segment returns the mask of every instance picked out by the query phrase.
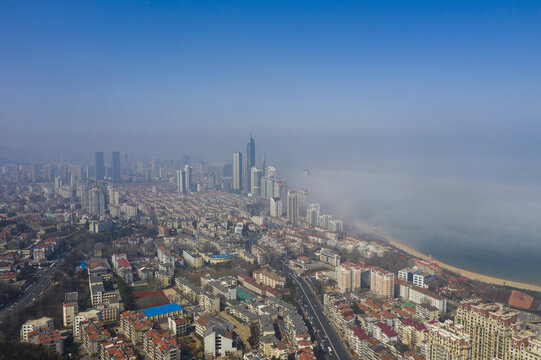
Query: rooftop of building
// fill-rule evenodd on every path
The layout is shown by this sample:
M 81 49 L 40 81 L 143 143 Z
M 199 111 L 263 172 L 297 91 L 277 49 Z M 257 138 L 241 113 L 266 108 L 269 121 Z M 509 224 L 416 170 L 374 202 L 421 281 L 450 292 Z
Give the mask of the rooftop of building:
M 145 315 L 145 316 L 150 317 L 154 316 L 182 310 L 181 306 L 175 303 L 170 303 L 172 304 L 168 304 L 154 307 L 148 308 L 142 310 Z
M 225 254 L 218 254 L 212 255 L 208 258 L 214 259 L 218 259 L 223 258 L 232 257 L 232 255 L 228 253 L 223 253 Z

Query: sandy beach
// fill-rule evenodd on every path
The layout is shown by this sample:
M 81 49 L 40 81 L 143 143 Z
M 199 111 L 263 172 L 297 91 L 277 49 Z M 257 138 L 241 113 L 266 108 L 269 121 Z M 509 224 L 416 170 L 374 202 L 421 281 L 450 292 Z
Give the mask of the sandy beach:
M 417 258 L 427 261 L 436 262 L 442 268 L 462 276 L 464 276 L 472 280 L 483 282 L 489 284 L 507 286 L 519 289 L 541 292 L 541 286 L 532 284 L 514 281 L 490 276 L 469 271 L 450 265 L 428 256 L 397 241 L 392 239 L 388 236 L 382 236 L 385 242 L 398 249 Z M 367 226 L 358 224 L 360 229 L 366 229 Z
M 424 260 L 438 263 L 440 267 L 447 270 L 455 273 L 461 276 L 464 276 L 470 279 L 491 284 L 508 286 L 519 289 L 531 290 L 534 291 L 541 292 L 541 286 L 537 285 L 507 280 L 486 275 L 476 273 L 453 266 L 442 262 L 434 258 L 430 258 L 426 255 L 419 252 L 393 240 L 386 239 L 389 244 L 411 255 Z

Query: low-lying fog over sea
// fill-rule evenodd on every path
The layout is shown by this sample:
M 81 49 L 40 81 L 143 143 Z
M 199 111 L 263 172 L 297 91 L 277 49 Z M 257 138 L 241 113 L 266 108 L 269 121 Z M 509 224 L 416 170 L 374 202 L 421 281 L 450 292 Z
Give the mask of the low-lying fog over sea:
M 289 175 L 293 187 L 309 189 L 309 202 L 319 202 L 322 207 L 321 211 L 342 219 L 349 225 L 393 239 L 446 263 L 471 271 L 511 280 L 541 284 L 541 185 L 522 182 L 491 181 L 478 179 L 463 179 L 451 177 L 434 177 L 383 172 L 367 172 L 351 170 L 326 170 L 310 169 L 310 176 L 304 176 L 300 170 Z

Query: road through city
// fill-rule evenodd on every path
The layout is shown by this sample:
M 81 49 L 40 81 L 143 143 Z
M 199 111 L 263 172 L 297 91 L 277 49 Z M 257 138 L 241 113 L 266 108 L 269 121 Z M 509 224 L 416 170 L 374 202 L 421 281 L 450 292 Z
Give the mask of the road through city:
M 298 288 L 302 303 L 310 319 L 311 324 L 321 345 L 328 359 L 349 360 L 352 358 L 350 354 L 341 341 L 337 333 L 331 325 L 329 320 L 325 314 L 323 308 L 310 287 L 303 278 L 292 271 L 286 266 L 282 267 L 293 279 Z

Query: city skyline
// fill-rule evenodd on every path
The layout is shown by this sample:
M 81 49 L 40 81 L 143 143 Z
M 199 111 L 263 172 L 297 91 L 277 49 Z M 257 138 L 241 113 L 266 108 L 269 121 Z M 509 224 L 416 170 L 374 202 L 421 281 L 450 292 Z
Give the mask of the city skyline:
M 376 233 L 383 238 L 411 246 L 417 251 L 435 255 L 440 260 L 474 271 L 515 279 L 535 279 L 536 264 L 531 256 L 535 257 L 536 243 L 526 243 L 530 237 L 526 229 L 517 228 L 518 223 L 528 224 L 535 213 L 527 208 L 517 214 L 521 219 L 501 219 L 501 212 L 507 204 L 498 204 L 490 212 L 478 213 L 438 193 L 443 187 L 437 183 L 441 179 L 432 179 L 433 183 L 423 188 L 425 180 L 412 178 L 385 178 L 385 174 L 351 173 L 347 174 L 354 182 L 341 183 L 345 178 L 342 172 L 317 172 L 315 176 L 305 176 L 303 171 L 286 171 L 290 189 L 284 175 L 278 176 L 273 161 L 268 167 L 269 176 L 263 177 L 261 171 L 254 166 L 249 173 L 244 170 L 247 165 L 246 153 L 235 152 L 232 163 L 212 164 L 197 159 L 193 162 L 199 175 L 208 170 L 208 182 L 211 175 L 227 176 L 227 166 L 232 167 L 231 186 L 223 189 L 268 199 L 271 213 L 284 215 L 291 223 L 298 223 L 299 219 L 331 229 L 343 229 L 343 222 L 328 215 L 317 213 L 317 220 L 313 221 L 303 188 L 309 188 L 312 198 L 316 199 L 338 217 L 347 221 L 351 229 Z M 159 182 L 174 177 L 178 192 L 186 194 L 201 190 L 190 182 L 192 157 L 185 153 L 172 160 L 161 161 L 156 158 L 146 162 L 132 159 L 129 164 L 122 164 L 122 176 L 137 175 L 129 181 Z M 382 208 L 380 204 L 402 198 L 407 195 L 401 191 L 389 198 L 388 181 L 401 181 L 405 184 L 411 181 L 422 181 L 417 185 L 423 194 L 418 205 L 407 204 L 390 206 L 390 210 Z M 28 164 L 17 168 L 16 178 L 23 177 L 28 181 L 53 179 L 56 187 L 61 186 L 62 182 L 55 172 L 55 168 L 49 164 Z M 81 168 L 74 164 L 78 179 L 95 179 L 96 170 L 92 166 Z M 358 205 L 359 197 L 349 196 L 358 191 L 355 181 L 370 182 L 361 192 L 366 202 L 362 208 Z M 104 169 L 104 179 L 114 184 L 112 159 Z M 451 249 L 443 242 L 432 242 L 431 237 L 443 237 L 450 241 L 455 241 L 455 248 Z M 478 183 L 472 191 L 480 186 L 486 187 L 486 196 L 497 190 L 499 186 Z M 502 255 L 497 248 L 485 251 L 486 244 L 497 239 L 500 249 L 506 249 Z M 441 212 L 449 213 L 445 218 L 460 218 L 460 213 L 468 214 L 459 222 L 442 221 Z M 521 196 L 522 190 L 505 187 L 504 192 L 511 196 Z M 476 228 L 483 232 L 472 242 L 468 237 Z M 512 264 L 513 257 L 522 257 L 524 261 L 519 267 Z M 497 224 L 491 226 L 483 225 L 491 218 L 500 218 Z M 408 207 L 408 216 L 399 216 L 402 205 Z M 102 163 L 103 152 L 95 152 L 97 163 Z M 290 202 L 291 183 L 296 196 L 294 202 Z M 510 237 L 518 238 L 519 243 L 510 243 L 504 240 Z M 246 187 L 244 181 L 258 179 L 254 185 L 250 184 Z M 462 231 L 462 235 L 448 235 L 449 231 Z M 477 195 L 478 199 L 469 201 L 493 201 Z M 440 198 L 449 205 L 449 209 L 441 207 Z M 235 158 L 238 154 L 240 167 L 236 169 Z M 409 195 L 418 193 L 409 185 Z M 386 192 L 385 200 L 378 194 L 381 190 Z M 371 177 L 381 177 L 378 182 L 372 183 Z M 235 188 L 236 179 L 240 180 L 240 188 Z M 427 206 L 426 211 L 419 211 L 419 206 Z M 436 225 L 424 222 L 429 217 Z M 256 142 L 251 135 L 247 144 Z M 462 186 L 447 182 L 446 186 Z M 497 265 L 488 259 L 498 259 Z M 395 225 L 401 217 L 403 224 Z M 531 248 L 526 253 L 521 247 Z M 462 193 L 468 193 L 461 189 L 454 189 Z M 409 230 L 413 226 L 419 228 L 414 231 Z M 328 187 L 333 183 L 341 186 Z M 475 259 L 486 259 L 481 263 Z M 88 201 L 92 205 L 92 195 Z M 212 183 L 216 186 L 216 177 Z M 93 210 L 94 214 L 102 211 Z M 184 168 L 176 169 L 184 164 Z M 208 190 L 204 186 L 201 191 Z M 239 172 L 236 178 L 235 171 Z

